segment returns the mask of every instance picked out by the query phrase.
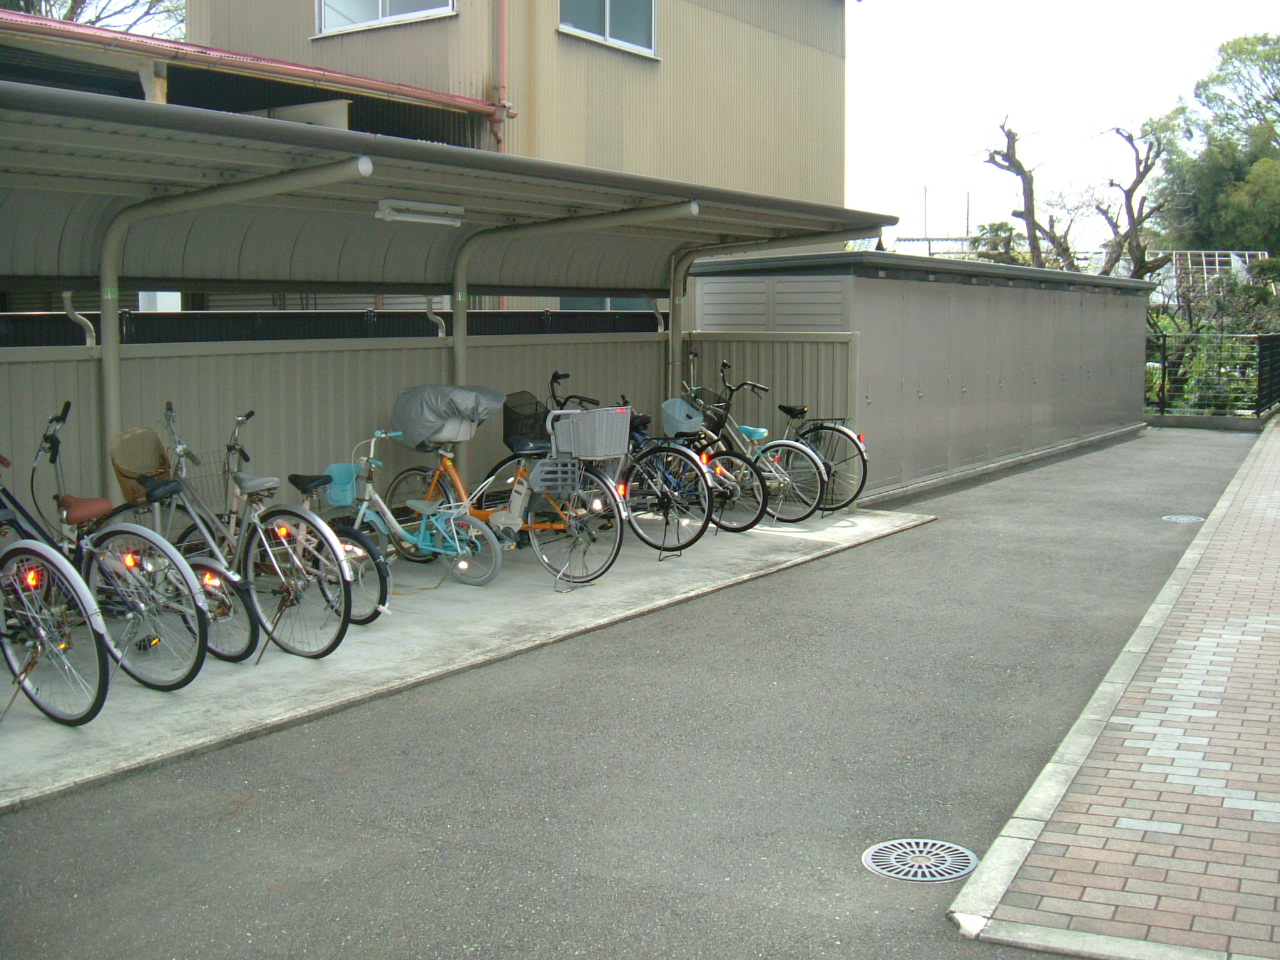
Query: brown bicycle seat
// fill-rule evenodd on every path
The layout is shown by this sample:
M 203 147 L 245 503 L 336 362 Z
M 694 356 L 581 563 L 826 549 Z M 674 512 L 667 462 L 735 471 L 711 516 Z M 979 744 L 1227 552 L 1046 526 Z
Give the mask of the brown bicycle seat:
M 63 495 L 60 502 L 68 524 L 77 526 L 106 515 L 114 508 L 110 500 L 103 498 L 82 498 L 69 495 Z

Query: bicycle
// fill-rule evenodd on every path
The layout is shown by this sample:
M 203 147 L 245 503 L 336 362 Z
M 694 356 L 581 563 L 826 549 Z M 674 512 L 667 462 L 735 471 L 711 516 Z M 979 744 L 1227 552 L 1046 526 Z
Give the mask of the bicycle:
M 201 460 L 176 433 L 176 416 L 171 402 L 166 403 L 165 418 L 173 447 L 172 459 L 154 429 L 137 428 L 112 437 L 108 445 L 113 467 L 126 502 L 107 515 L 106 523 L 121 517 L 132 517 L 138 524 L 152 529 L 171 543 L 190 527 L 195 509 L 190 503 L 186 482 L 188 462 L 199 467 Z M 236 573 L 227 569 L 225 556 L 217 560 L 211 556 L 187 556 L 204 592 L 209 613 L 208 652 L 219 659 L 236 663 L 248 658 L 259 645 L 259 624 L 247 583 Z
M 60 551 L 39 540 L 19 539 L 0 548 L 0 647 L 16 688 L 0 714 L 0 720 L 7 714 L 20 690 L 48 718 L 68 726 L 83 725 L 96 717 L 104 705 L 109 685 L 106 625 L 92 592 L 74 567 Z M 8 508 L 0 508 L 0 528 L 10 528 L 14 516 Z M 0 468 L 9 469 L 13 464 L 0 454 Z
M 397 483 L 394 479 L 386 500 L 377 493 L 374 482 L 377 468 L 384 464 L 375 455 L 377 441 L 399 437 L 401 432 L 377 430 L 368 441 L 369 455 L 356 457 L 355 496 L 350 504 L 333 504 L 322 513 L 331 521 L 342 524 L 370 537 L 376 547 L 386 544 L 385 556 L 425 564 L 441 557 L 446 565 L 446 575 L 466 585 L 482 586 L 492 581 L 501 569 L 503 548 L 498 538 L 482 519 L 473 516 L 466 501 L 455 496 L 447 482 L 438 483 L 431 491 L 400 490 L 393 508 L 388 502 Z M 452 454 L 437 450 L 445 462 L 452 468 Z
M 241 428 L 255 415 L 252 410 L 237 417 L 224 456 L 227 512 L 222 514 L 211 508 L 191 485 L 183 481 L 158 525 L 169 535 L 186 520 L 190 522 L 173 540 L 186 557 L 212 559 L 223 568 L 234 571 L 245 583 L 251 607 L 260 626 L 277 646 L 292 654 L 316 660 L 329 655 L 339 646 L 350 624 L 352 570 L 337 536 L 318 515 L 302 507 L 266 504 L 279 487 L 279 478 L 249 475 L 240 469 L 250 459 L 239 439 Z M 245 636 L 244 647 L 225 651 L 224 659 L 246 659 L 253 650 Z M 176 439 L 176 419 L 171 402 L 166 405 L 166 418 Z M 198 461 L 178 440 L 179 460 Z
M 690 547 L 702 537 L 710 523 L 713 505 L 711 482 L 699 457 L 687 448 L 660 440 L 647 432 L 651 417 L 630 411 L 627 453 L 614 477 L 615 487 L 620 493 L 629 527 L 644 544 L 662 553 L 676 553 Z M 569 378 L 569 374 L 556 371 L 550 377 L 549 392 L 552 405 L 558 409 L 592 409 L 600 406 L 600 400 L 575 394 L 562 398 L 558 395 L 558 385 Z M 631 404 L 623 395 L 618 406 L 631 409 Z
M 399 473 L 387 490 L 387 500 L 395 510 L 410 499 L 430 500 L 444 495 L 468 505 L 471 515 L 487 523 L 507 548 L 529 546 L 540 564 L 560 583 L 579 585 L 594 581 L 610 569 L 618 557 L 622 543 L 625 509 L 611 479 L 594 465 L 594 461 L 616 459 L 625 454 L 627 411 L 611 409 L 590 411 L 568 410 L 552 411 L 526 391 L 508 395 L 503 402 L 504 439 L 513 453 L 496 464 L 476 488 L 469 492 L 450 456 L 441 455 L 435 468 L 411 467 Z
M 150 688 L 166 692 L 183 688 L 197 676 L 206 658 L 209 620 L 205 596 L 190 565 L 173 546 L 148 529 L 128 523 L 105 523 L 113 508 L 110 500 L 66 495 L 58 432 L 65 425 L 71 406 L 68 401 L 47 423 L 31 468 L 31 492 L 37 515 L 31 514 L 11 491 L 0 483 L 0 506 L 7 508 L 6 525 L 22 538 L 39 541 L 61 553 L 77 569 L 95 600 L 106 629 L 107 652 L 130 677 Z M 57 526 L 44 519 L 35 496 L 35 477 L 45 457 L 55 470 Z
M 846 425 L 846 418 L 808 418 L 808 407 L 799 405 L 779 405 L 777 409 L 789 418 L 784 438 L 795 440 L 806 445 L 820 457 L 826 470 L 826 483 L 818 509 L 825 513 L 835 512 L 851 505 L 861 493 L 867 480 L 867 454 L 864 438 Z
M 769 515 L 782 522 L 800 522 L 813 515 L 819 509 L 826 487 L 826 470 L 821 458 L 808 447 L 794 440 L 782 439 L 767 441 L 768 428 L 740 425 L 731 416 L 733 398 L 741 389 L 748 388 L 758 397 L 769 391 L 768 387 L 750 380 L 731 385 L 726 376 L 731 367 L 727 360 L 721 363 L 720 376 L 725 392 L 722 396 L 706 388 L 692 389 L 685 383 L 685 393 L 694 409 L 701 415 L 705 437 L 699 444 L 700 449 L 709 451 L 728 450 L 747 458 L 759 468 L 765 477 L 768 494 L 766 509 Z

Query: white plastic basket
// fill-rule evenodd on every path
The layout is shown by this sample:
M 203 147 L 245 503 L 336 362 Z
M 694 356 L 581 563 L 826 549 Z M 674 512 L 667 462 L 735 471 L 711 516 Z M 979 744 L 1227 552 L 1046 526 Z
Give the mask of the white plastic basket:
M 433 433 L 427 438 L 432 442 L 442 443 L 466 441 L 472 438 L 477 428 L 476 422 L 462 418 L 449 418 Z
M 629 447 L 631 407 L 609 407 L 585 411 L 580 411 L 554 419 L 555 447 L 558 455 L 588 460 L 605 460 L 623 458 Z
M 663 426 L 665 435 L 670 437 L 683 432 L 698 431 L 704 420 L 703 414 L 692 405 L 682 398 L 672 398 L 662 402 Z

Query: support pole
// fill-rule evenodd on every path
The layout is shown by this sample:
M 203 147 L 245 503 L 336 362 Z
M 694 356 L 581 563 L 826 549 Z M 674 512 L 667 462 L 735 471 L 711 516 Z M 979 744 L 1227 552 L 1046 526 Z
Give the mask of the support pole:
M 288 171 L 253 180 L 221 185 L 185 194 L 148 199 L 118 211 L 104 233 L 100 258 L 101 339 L 102 357 L 102 412 L 103 447 L 121 429 L 119 280 L 126 237 L 131 226 L 142 220 L 254 200 L 370 176 L 374 166 L 370 157 L 362 156 L 311 168 Z M 103 479 L 104 484 L 113 475 L 109 457 Z

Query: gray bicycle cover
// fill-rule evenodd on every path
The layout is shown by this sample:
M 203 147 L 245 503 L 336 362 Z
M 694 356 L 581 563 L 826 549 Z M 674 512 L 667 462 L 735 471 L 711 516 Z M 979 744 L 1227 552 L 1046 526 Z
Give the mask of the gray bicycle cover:
M 431 438 L 451 419 L 469 420 L 478 425 L 502 408 L 505 397 L 503 393 L 487 387 L 442 385 L 425 385 L 403 389 L 397 397 L 390 422 L 390 432 L 401 432 L 396 441 L 415 450 L 425 451 L 430 448 Z

